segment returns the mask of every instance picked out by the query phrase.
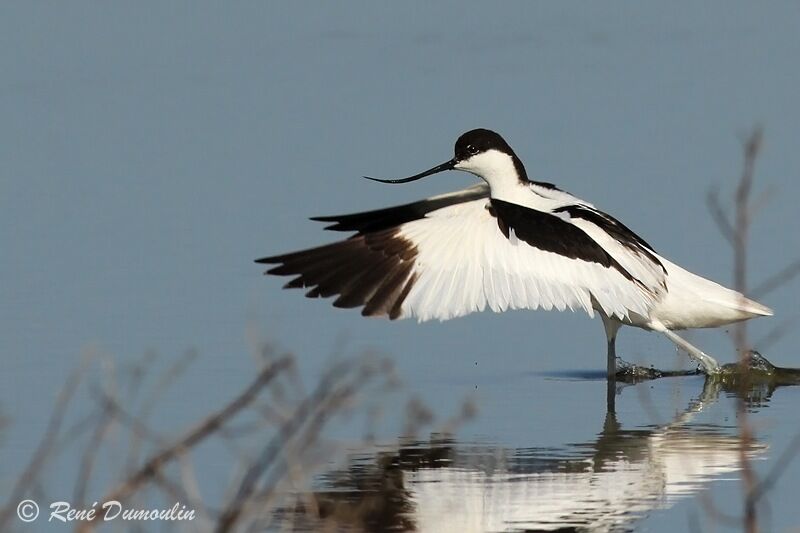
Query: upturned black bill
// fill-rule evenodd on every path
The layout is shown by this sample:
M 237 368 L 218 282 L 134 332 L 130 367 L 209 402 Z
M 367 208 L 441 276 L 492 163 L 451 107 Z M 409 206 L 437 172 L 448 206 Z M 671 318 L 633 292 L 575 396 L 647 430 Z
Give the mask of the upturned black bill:
M 364 176 L 364 178 L 377 182 L 393 184 L 406 183 L 413 181 L 441 172 L 448 170 L 452 170 L 457 162 L 455 159 L 453 159 L 428 170 L 410 177 L 398 179 L 382 179 Z

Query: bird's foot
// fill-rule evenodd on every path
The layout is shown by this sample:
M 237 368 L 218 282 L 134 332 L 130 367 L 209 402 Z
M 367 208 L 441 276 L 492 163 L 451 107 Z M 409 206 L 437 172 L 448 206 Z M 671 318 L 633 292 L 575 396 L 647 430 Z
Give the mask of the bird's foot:
M 652 366 L 643 366 L 628 362 L 618 357 L 617 360 L 617 370 L 614 377 L 616 381 L 630 384 L 667 377 L 688 376 L 701 374 L 698 370 L 664 370 L 656 368 Z

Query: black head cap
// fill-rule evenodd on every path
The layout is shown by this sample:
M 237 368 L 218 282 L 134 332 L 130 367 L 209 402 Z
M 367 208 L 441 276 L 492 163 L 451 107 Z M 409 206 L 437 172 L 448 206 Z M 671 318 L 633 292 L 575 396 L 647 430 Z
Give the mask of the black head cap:
M 509 145 L 498 133 L 487 129 L 479 128 L 467 132 L 461 135 L 456 142 L 455 147 L 455 161 L 463 161 L 475 155 L 491 150 L 495 150 L 509 155 L 513 160 L 516 171 L 521 181 L 528 181 L 527 174 L 523 164 Z
M 466 132 L 459 137 L 455 144 L 455 155 L 457 160 L 464 160 L 474 155 L 493 149 L 510 155 L 514 155 L 513 151 L 506 141 L 497 133 L 491 130 L 480 128 Z

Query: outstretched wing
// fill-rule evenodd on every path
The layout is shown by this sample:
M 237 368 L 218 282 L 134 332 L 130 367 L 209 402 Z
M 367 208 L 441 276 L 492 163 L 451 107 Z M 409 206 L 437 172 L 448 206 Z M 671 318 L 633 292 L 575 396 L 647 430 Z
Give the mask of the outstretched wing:
M 646 315 L 658 294 L 640 281 L 582 229 L 559 216 L 501 201 L 487 199 L 484 188 L 471 188 L 400 207 L 352 215 L 320 218 L 335 223 L 331 228 L 358 232 L 348 239 L 312 249 L 260 259 L 260 263 L 277 264 L 266 273 L 296 277 L 287 284 L 286 288 L 309 288 L 308 297 L 339 296 L 333 303 L 339 307 L 363 307 L 362 315 L 396 318 L 416 317 L 421 321 L 432 319 L 444 320 L 489 308 L 495 311 L 514 309 L 583 309 L 592 316 L 595 308 L 607 315 L 625 319 L 632 313 Z
M 429 213 L 451 205 L 457 204 L 476 199 L 489 197 L 489 186 L 485 183 L 480 183 L 468 188 L 435 196 L 411 203 L 398 206 L 353 214 L 330 216 L 311 217 L 311 220 L 325 222 L 333 222 L 324 229 L 336 231 L 357 232 L 362 234 L 399 226 L 405 223 L 425 217 Z

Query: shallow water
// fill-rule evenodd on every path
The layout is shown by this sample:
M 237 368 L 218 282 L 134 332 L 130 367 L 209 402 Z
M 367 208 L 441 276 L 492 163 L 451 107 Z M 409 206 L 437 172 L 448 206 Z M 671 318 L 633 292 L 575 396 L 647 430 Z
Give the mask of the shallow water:
M 584 397 L 599 388 L 568 371 L 563 379 L 551 377 L 533 376 L 515 384 L 531 391 L 530 401 L 539 401 L 550 393 L 551 407 L 562 421 L 573 419 L 572 438 L 564 439 L 543 430 L 543 425 L 526 423 L 519 396 L 498 391 L 497 404 L 503 412 L 482 412 L 479 419 L 505 418 L 516 427 L 506 439 L 477 434 L 469 423 L 456 435 L 432 434 L 426 439 L 400 438 L 397 442 L 349 454 L 346 464 L 318 477 L 316 491 L 298 495 L 296 506 L 282 509 L 276 514 L 279 526 L 300 532 L 325 527 L 382 532 L 391 528 L 435 532 L 524 531 L 672 531 L 694 527 L 730 526 L 718 516 L 734 517 L 742 513 L 741 454 L 762 474 L 776 467 L 777 458 L 800 433 L 793 407 L 799 396 L 800 390 L 753 387 L 745 396 L 751 425 L 763 429 L 753 442 L 743 447 L 735 414 L 735 391 L 724 387 L 720 381 L 702 377 L 670 378 L 624 386 L 616 397 L 617 413 L 578 404 L 559 405 L 557 393 Z M 782 492 L 796 482 L 800 465 L 790 466 L 759 507 L 761 523 L 779 531 L 799 524 L 795 501 Z M 655 406 L 671 405 L 674 409 L 656 413 Z M 600 394 L 594 403 L 602 403 L 605 397 Z M 597 372 L 577 373 L 595 377 Z
M 485 313 L 436 324 L 376 321 L 279 288 L 284 280 L 263 277 L 255 258 L 331 241 L 335 237 L 307 218 L 399 204 L 470 185 L 475 179 L 455 172 L 402 187 L 367 183 L 360 175 L 404 176 L 450 158 L 455 136 L 476 126 L 496 129 L 512 144 L 532 177 L 555 183 L 614 215 L 674 262 L 724 284 L 731 283 L 731 252 L 706 211 L 705 193 L 716 185 L 727 200 L 741 169 L 741 140 L 756 122 L 764 126 L 765 144 L 756 167 L 756 193 L 766 199 L 750 234 L 749 279 L 753 287 L 799 257 L 800 111 L 797 101 L 800 12 L 795 5 L 722 2 L 608 5 L 579 2 L 493 4 L 458 0 L 412 6 L 365 2 L 346 9 L 335 3 L 173 4 L 4 4 L 0 18 L 0 502 L 4 503 L 48 425 L 60 389 L 85 352 L 100 354 L 87 383 L 70 405 L 65 429 L 98 407 L 92 389 L 112 375 L 147 371 L 157 377 L 187 349 L 198 356 L 151 410 L 152 431 L 172 437 L 231 399 L 254 374 L 253 331 L 297 356 L 299 380 L 311 388 L 336 353 L 380 352 L 393 359 L 401 388 L 384 396 L 373 446 L 359 444 L 368 424 L 359 418 L 327 428 L 326 441 L 337 444 L 314 479 L 315 491 L 329 493 L 332 487 L 380 507 L 380 492 L 362 485 L 396 483 L 400 494 L 390 517 L 418 528 L 520 529 L 591 522 L 609 528 L 672 532 L 698 522 L 701 530 L 721 529 L 707 502 L 728 515 L 741 513 L 741 477 L 733 457 L 737 436 L 734 398 L 724 390 L 703 402 L 703 377 L 691 376 L 620 386 L 614 418 L 607 414 L 602 325 L 577 314 L 533 312 Z M 774 467 L 800 426 L 798 387 L 763 387 L 748 405 L 757 441 L 748 453 L 760 478 Z M 751 339 L 776 366 L 799 366 L 796 280 L 762 297 L 777 316 L 749 323 Z M 786 465 L 758 514 L 767 531 L 799 527 L 800 461 Z M 667 369 L 688 367 L 670 343 L 657 336 L 623 328 L 617 353 L 638 364 Z M 225 446 L 207 446 L 199 452 L 198 482 L 206 499 L 219 503 L 236 465 Z M 71 498 L 83 448 L 73 442 L 44 468 L 41 491 L 54 500 Z M 725 363 L 736 360 L 724 331 L 690 332 L 692 342 Z M 86 497 L 99 497 L 126 462 L 104 453 Z M 428 406 L 436 419 L 411 438 L 403 429 L 408 398 Z M 450 428 L 446 422 L 467 400 L 478 410 L 474 418 Z M 286 509 L 283 520 L 308 520 Z

